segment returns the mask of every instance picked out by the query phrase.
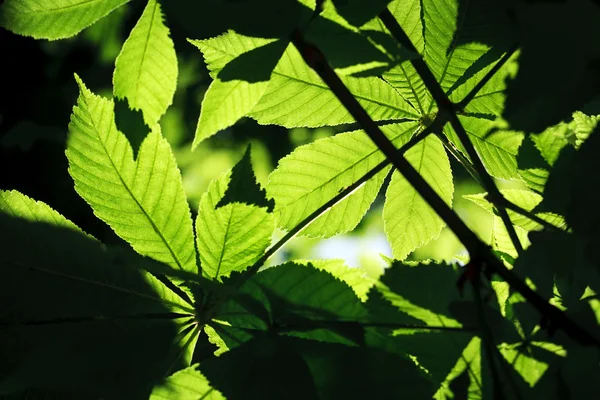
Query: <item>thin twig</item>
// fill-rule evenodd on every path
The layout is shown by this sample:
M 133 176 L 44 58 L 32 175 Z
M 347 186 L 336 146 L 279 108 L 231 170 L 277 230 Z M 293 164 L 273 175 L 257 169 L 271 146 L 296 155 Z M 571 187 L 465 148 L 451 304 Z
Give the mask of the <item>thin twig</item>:
M 466 151 L 479 175 L 484 187 L 490 194 L 492 202 L 501 204 L 497 204 L 498 212 L 506 228 L 513 245 L 519 254 L 523 249 L 512 223 L 504 206 L 500 199 L 503 197 L 491 177 L 488 173 L 474 147 L 470 140 L 466 131 L 460 122 L 456 112 L 457 106 L 451 102 L 429 68 L 422 58 L 414 58 L 409 60 L 421 78 L 437 104 L 440 112 L 444 111 L 448 117 L 448 121 L 454 129 L 458 137 Z M 389 10 L 387 8 L 379 14 L 379 18 L 391 34 L 401 45 L 405 46 L 412 51 L 417 51 L 413 44 L 405 33 Z

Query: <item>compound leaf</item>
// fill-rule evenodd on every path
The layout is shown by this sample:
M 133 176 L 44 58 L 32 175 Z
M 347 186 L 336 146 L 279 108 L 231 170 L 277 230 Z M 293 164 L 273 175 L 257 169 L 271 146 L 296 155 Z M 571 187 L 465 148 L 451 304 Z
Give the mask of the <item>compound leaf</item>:
M 362 176 L 384 160 L 384 156 L 363 131 L 355 131 L 335 135 L 298 148 L 289 155 L 280 160 L 278 166 L 269 177 L 267 188 L 268 195 L 275 199 L 275 210 L 278 220 L 278 226 L 287 230 L 292 229 L 346 187 L 354 183 Z M 328 237 L 351 230 L 358 224 L 376 197 L 382 184 L 388 168 L 372 178 L 346 198 L 322 214 L 300 233 L 307 236 Z M 397 147 L 407 142 L 418 126 L 415 121 L 381 127 Z
M 51 40 L 68 38 L 75 35 L 98 20 L 130 0 L 7 0 L 0 7 L 0 25 L 14 33 L 33 37 L 37 39 L 47 39 Z
M 391 245 L 394 257 L 399 260 L 403 260 L 413 251 L 436 237 L 444 226 L 443 222 L 401 174 L 396 171 L 392 174 L 392 179 L 386 193 L 386 200 L 383 211 L 384 229 Z M 454 188 L 452 182 L 452 173 L 448 158 L 442 144 L 438 138 L 431 136 L 410 149 L 405 156 L 411 164 L 448 204 L 452 203 Z
M 80 89 L 78 104 L 74 109 L 69 126 L 70 132 L 66 151 L 69 162 L 69 171 L 75 182 L 75 189 L 94 210 L 95 215 L 111 226 L 116 233 L 130 244 L 138 252 L 181 270 L 192 272 L 197 271 L 191 216 L 183 189 L 181 177 L 169 145 L 156 126 L 142 143 L 137 160 L 133 159 L 132 149 L 125 136 L 117 130 L 114 120 L 114 105 L 112 101 L 93 94 L 77 76 Z
M 154 125 L 166 111 L 173 99 L 177 83 L 178 68 L 176 55 L 173 43 L 169 35 L 169 29 L 165 26 L 160 5 L 156 0 L 149 0 L 147 5 L 142 15 L 126 40 L 116 61 L 113 80 L 115 96 L 119 98 L 127 98 L 131 108 L 142 110 L 146 124 L 150 126 Z

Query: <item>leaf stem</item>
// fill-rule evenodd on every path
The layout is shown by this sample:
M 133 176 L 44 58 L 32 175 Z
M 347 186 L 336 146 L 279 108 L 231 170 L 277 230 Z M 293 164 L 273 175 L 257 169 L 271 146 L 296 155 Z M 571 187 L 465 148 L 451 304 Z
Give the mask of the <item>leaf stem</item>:
M 414 58 L 409 60 L 421 78 L 437 104 L 440 112 L 445 112 L 452 127 L 460 140 L 480 177 L 483 186 L 490 194 L 491 201 L 497 206 L 498 213 L 506 228 L 513 245 L 519 254 L 524 250 L 518 237 L 502 201 L 503 197 L 492 178 L 488 173 L 474 147 L 470 140 L 466 131 L 459 120 L 457 114 L 457 105 L 451 102 L 429 68 L 422 58 Z M 387 29 L 398 42 L 412 51 L 417 52 L 416 48 L 400 26 L 390 11 L 387 8 L 379 14 L 379 18 Z
M 291 35 L 292 42 L 297 48 L 305 61 L 321 78 L 365 131 L 370 138 L 429 205 L 443 220 L 470 252 L 473 260 L 480 260 L 482 267 L 487 267 L 502 278 L 517 291 L 547 318 L 554 322 L 555 326 L 560 327 L 570 336 L 581 343 L 600 347 L 600 341 L 573 321 L 562 311 L 549 303 L 516 276 L 500 261 L 493 254 L 489 246 L 485 244 L 477 237 L 401 154 L 397 151 L 393 144 L 382 132 L 328 64 L 319 49 L 305 41 L 300 31 L 296 30 Z M 448 118 L 448 108 L 441 108 L 436 118 Z M 427 69 L 432 79 L 431 72 Z

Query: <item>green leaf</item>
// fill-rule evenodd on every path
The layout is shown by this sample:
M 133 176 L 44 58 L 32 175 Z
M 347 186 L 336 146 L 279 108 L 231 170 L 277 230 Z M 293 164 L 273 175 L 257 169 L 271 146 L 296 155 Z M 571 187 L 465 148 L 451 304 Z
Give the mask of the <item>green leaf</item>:
M 303 337 L 311 337 L 321 340 L 331 340 L 331 330 L 335 335 L 346 336 L 358 340 L 353 329 L 337 325 L 341 321 L 354 321 L 367 316 L 361 301 L 350 287 L 327 272 L 314 268 L 310 264 L 302 265 L 290 262 L 285 264 L 269 268 L 255 275 L 242 286 L 235 297 L 223 305 L 215 318 L 229 323 L 234 327 L 259 330 L 265 330 L 269 327 L 287 334 L 297 334 Z
M 384 228 L 396 259 L 403 260 L 413 251 L 436 237 L 444 226 L 443 222 L 439 217 L 420 196 L 416 191 L 399 173 L 395 171 L 386 193 L 386 201 L 383 212 Z M 411 148 L 404 156 L 441 197 L 448 204 L 452 204 L 454 188 L 452 182 L 452 173 L 449 161 L 442 144 L 438 138 L 431 136 Z
M 20 35 L 31 36 L 37 39 L 47 39 L 51 40 L 67 38 L 75 35 L 98 20 L 130 0 L 7 0 L 0 7 L 0 26 Z
M 587 115 L 580 111 L 573 112 L 573 122 L 569 124 L 571 129 L 575 132 L 576 145 L 578 147 L 588 138 L 591 133 L 597 126 L 600 119 L 600 115 L 592 115 L 594 116 Z
M 9 191 L 0 191 L 0 212 L 9 215 L 27 220 L 33 222 L 42 222 L 51 224 L 56 226 L 70 229 L 74 231 L 84 233 L 80 228 L 43 202 L 36 201 L 17 191 L 13 190 Z
M 169 29 L 165 26 L 160 5 L 156 0 L 149 0 L 142 15 L 126 40 L 116 61 L 113 80 L 114 88 L 114 95 L 119 98 L 127 98 L 131 109 L 142 110 L 146 124 L 152 126 L 157 123 L 172 102 L 176 87 L 178 74 L 177 59 L 173 43 L 169 35 Z
M 149 400 L 158 400 L 162 399 L 173 400 L 196 400 L 200 399 L 209 400 L 224 400 L 225 398 L 219 391 L 212 388 L 205 376 L 198 370 L 198 364 L 182 370 L 181 370 L 170 376 L 161 385 L 154 388 Z
M 302 221 L 346 187 L 352 184 L 386 158 L 382 154 L 363 131 L 353 131 L 318 140 L 312 143 L 298 148 L 293 152 L 279 161 L 278 167 L 271 173 L 267 187 L 267 192 L 275 201 L 275 210 L 278 220 L 278 226 L 287 230 L 291 230 Z M 343 200 L 322 214 L 300 233 L 307 236 L 328 237 L 354 229 L 367 211 L 380 189 L 388 169 L 387 167 Z M 407 142 L 419 126 L 413 122 L 383 126 L 383 130 L 397 147 Z
M 456 284 L 460 274 L 452 266 L 445 264 L 420 264 L 413 266 L 394 261 L 392 265 L 386 270 L 380 281 L 383 286 L 376 287 L 386 299 L 400 311 L 424 322 L 428 325 L 437 326 L 460 327 L 461 325 L 456 316 L 450 311 L 449 307 L 452 303 L 461 301 Z
M 226 34 L 212 39 L 189 41 L 202 51 L 211 75 L 214 79 L 204 97 L 193 145 L 193 149 L 203 140 L 232 125 L 249 113 L 262 96 L 268 85 L 268 81 L 274 68 L 286 47 L 286 42 L 247 37 L 231 31 Z
M 142 143 L 137 160 L 134 161 L 131 147 L 124 135 L 117 130 L 114 121 L 113 102 L 93 94 L 77 76 L 80 89 L 78 104 L 73 110 L 69 127 L 70 132 L 66 151 L 69 162 L 69 171 L 75 182 L 75 190 L 93 207 L 95 215 L 111 226 L 118 235 L 129 243 L 138 252 L 182 270 L 193 272 L 197 270 L 191 217 L 176 162 L 167 141 L 161 136 L 157 125 Z
M 381 329 L 367 328 L 367 343 L 371 346 L 380 348 L 387 351 L 413 360 L 419 367 L 424 369 L 434 382 L 441 385 L 462 355 L 469 342 L 474 336 L 474 332 L 464 331 L 439 331 L 412 329 Z
M 524 135 L 518 132 L 502 130 L 498 130 L 493 122 L 487 119 L 464 115 L 458 117 L 489 174 L 497 178 L 510 180 L 518 178 L 517 164 L 516 157 Z M 444 128 L 444 132 L 450 139 L 455 146 L 465 154 L 466 152 L 452 127 L 448 123 Z
M 333 343 L 325 343 L 288 337 L 279 337 L 272 334 L 264 334 L 220 356 L 202 363 L 200 369 L 225 395 L 231 398 L 304 399 L 336 399 L 361 397 L 364 393 L 375 398 L 387 398 L 392 393 L 402 393 L 406 398 L 423 399 L 432 397 L 434 389 L 429 380 L 424 377 L 413 362 L 375 348 L 351 347 Z M 266 393 L 264 387 L 274 388 Z
M 562 123 L 549 128 L 537 135 L 531 135 L 531 138 L 542 156 L 550 166 L 554 165 L 562 149 L 569 144 L 568 140 L 569 130 L 569 124 Z
M 269 211 L 269 204 L 251 169 L 249 149 L 240 162 L 232 169 L 210 184 L 208 190 L 201 197 L 198 215 L 196 222 L 197 244 L 200 256 L 203 275 L 215 279 L 228 276 L 232 271 L 241 271 L 259 259 L 271 242 L 272 234 L 274 230 L 274 217 Z
M 367 295 L 376 281 L 367 274 L 363 268 L 351 267 L 346 264 L 344 260 L 340 259 L 326 259 L 324 260 L 293 260 L 295 264 L 309 265 L 320 270 L 327 272 L 343 282 L 350 286 L 360 300 L 364 302 L 367 300 Z
M 189 42 L 199 49 L 202 53 L 210 75 L 214 79 L 216 79 L 221 70 L 230 62 L 241 55 L 274 42 L 274 39 L 269 39 L 245 36 L 229 30 L 228 32 L 219 36 L 213 38 L 201 40 L 194 40 L 188 39 Z
M 543 197 L 537 193 L 531 191 L 519 189 L 504 189 L 500 191 L 505 199 L 527 211 L 533 211 L 542 201 Z M 541 228 L 541 225 L 525 216 L 511 210 L 507 210 L 509 216 L 513 224 L 528 231 Z M 464 195 L 463 197 L 477 204 L 489 212 L 495 214 L 493 204 L 489 202 L 487 193 L 479 193 L 481 194 Z M 535 215 L 548 222 L 556 226 L 560 227 L 564 226 L 564 222 L 563 218 L 555 214 L 547 212 L 534 212 Z
M 426 106 L 431 103 L 431 96 L 424 83 L 410 62 L 404 62 L 383 74 L 383 78 L 396 88 L 403 97 L 408 100 L 413 107 L 419 111 L 421 115 L 426 114 Z M 388 8 L 408 36 L 419 53 L 423 52 L 425 44 L 423 36 L 423 23 L 421 17 L 421 1 L 415 1 L 395 0 L 389 4 Z M 385 30 L 383 26 L 379 26 L 379 30 Z M 381 23 L 374 23 L 378 25 Z
M 28 387 L 40 387 L 52 390 L 68 390 L 82 398 L 94 397 L 115 398 L 143 398 L 149 395 L 149 387 L 158 382 L 171 367 L 181 365 L 175 358 L 179 350 L 177 337 L 179 329 L 193 318 L 193 308 L 155 278 L 144 271 L 147 260 L 129 250 L 121 249 L 108 249 L 95 240 L 71 229 L 49 224 L 47 219 L 44 223 L 35 223 L 0 213 L 0 254 L 0 283 L 2 339 L 0 347 L 3 357 L 0 373 L 3 378 L 3 386 L 13 381 L 13 390 L 22 390 Z M 28 215 L 44 220 L 49 214 L 47 206 L 40 205 Z M 169 316 L 173 312 L 190 316 L 176 320 Z
M 493 37 L 503 37 L 507 32 L 497 14 L 488 10 L 496 8 L 481 0 L 469 2 L 449 1 L 440 4 L 434 0 L 423 0 L 422 5 L 423 10 L 422 17 L 424 28 L 425 49 L 423 57 L 436 79 L 444 90 L 451 93 L 458 86 L 465 84 L 472 86 L 482 77 L 482 71 L 502 54 L 497 53 L 487 60 L 485 56 L 490 47 L 482 42 L 465 43 L 464 39 L 468 39 L 475 32 L 484 32 Z M 462 99 L 451 96 L 451 100 L 459 101 Z M 468 18 L 474 14 L 479 18 Z
M 494 215 L 492 233 L 492 244 L 494 249 L 510 255 L 516 258 L 518 254 L 514 246 L 502 219 L 498 216 L 492 204 L 487 199 L 487 193 L 463 196 L 463 197 L 474 202 Z M 559 228 L 564 227 L 565 223 L 563 218 L 556 214 L 548 212 L 533 212 L 536 207 L 542 202 L 542 196 L 532 191 L 517 189 L 509 189 L 500 191 L 505 199 L 527 211 L 531 212 L 540 218 Z M 509 217 L 513 224 L 518 237 L 524 248 L 529 246 L 528 232 L 542 228 L 540 224 L 522 215 L 511 210 L 508 210 Z
M 326 58 L 328 63 L 338 74 L 360 76 L 377 76 L 403 61 L 419 55 L 404 48 L 387 33 L 381 30 L 362 29 L 356 28 L 362 24 L 353 26 L 352 21 L 347 21 L 341 13 L 348 7 L 334 8 L 333 2 L 324 2 L 322 11 L 314 17 L 305 33 L 305 40 L 321 49 Z M 366 17 L 366 4 L 362 3 L 359 7 L 355 5 L 351 7 L 361 11 L 361 16 Z M 380 11 L 385 8 L 385 3 L 374 6 Z M 373 1 L 368 4 L 373 5 Z
M 261 124 L 277 124 L 288 128 L 295 127 L 318 127 L 328 125 L 335 125 L 353 122 L 353 118 L 318 75 L 306 64 L 295 47 L 290 44 L 274 71 L 268 88 L 249 115 Z M 356 78 L 348 77 L 340 77 L 346 86 L 374 120 L 381 120 L 407 118 L 418 119 L 417 113 L 391 86 L 377 77 Z
M 218 77 L 210 85 L 202 102 L 201 111 L 192 147 L 193 150 L 204 140 L 225 129 L 236 123 L 239 119 L 248 114 L 261 98 L 269 83 L 267 82 L 260 82 L 252 83 L 242 80 L 221 81 Z

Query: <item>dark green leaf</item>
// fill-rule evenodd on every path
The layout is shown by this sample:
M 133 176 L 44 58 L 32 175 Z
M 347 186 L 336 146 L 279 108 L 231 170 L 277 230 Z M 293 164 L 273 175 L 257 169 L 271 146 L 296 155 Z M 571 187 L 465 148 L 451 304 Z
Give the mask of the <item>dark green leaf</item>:
M 31 386 L 47 388 L 51 390 L 69 390 L 82 396 L 91 395 L 109 398 L 147 398 L 153 385 L 180 362 L 176 361 L 183 337 L 179 338 L 179 331 L 190 318 L 176 319 L 178 314 L 192 316 L 193 309 L 159 281 L 143 271 L 144 259 L 129 251 L 118 251 L 107 249 L 96 241 L 76 231 L 40 223 L 35 224 L 0 213 L 0 275 L 0 326 L 2 362 L 0 372 L 7 380 L 3 382 L 2 392 L 11 381 L 12 388 L 21 390 Z

